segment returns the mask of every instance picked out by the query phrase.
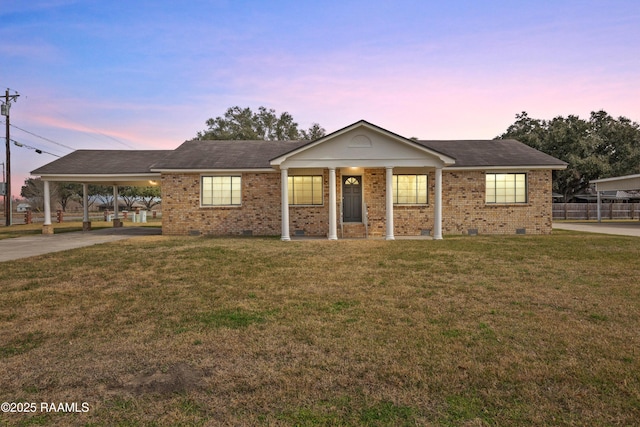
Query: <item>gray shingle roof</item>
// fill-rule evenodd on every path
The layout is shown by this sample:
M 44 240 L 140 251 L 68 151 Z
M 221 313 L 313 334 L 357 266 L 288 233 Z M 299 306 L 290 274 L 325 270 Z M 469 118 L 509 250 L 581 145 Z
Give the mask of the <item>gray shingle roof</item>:
M 150 166 L 174 151 L 172 150 L 77 150 L 63 157 L 32 171 L 32 175 L 53 175 L 57 174 L 86 175 L 104 174 L 109 175 L 151 173 Z
M 240 169 L 271 168 L 270 160 L 308 144 L 308 141 L 229 141 L 193 140 L 184 143 L 168 156 L 152 166 L 153 170 L 180 169 Z M 415 141 L 420 145 L 453 158 L 457 161 L 452 167 L 483 167 L 538 166 L 563 167 L 566 163 L 515 140 L 453 140 Z
M 455 164 L 451 167 L 488 167 L 535 166 L 564 167 L 566 163 L 513 139 L 505 139 L 503 140 L 430 140 L 416 141 L 421 145 L 444 154 L 455 159 Z
M 162 170 L 267 169 L 271 169 L 270 160 L 308 144 L 308 141 L 240 141 L 192 140 L 184 143 L 175 150 L 79 150 L 32 171 L 32 175 L 94 175 L 99 174 L 111 175 L 149 173 Z M 564 167 L 566 163 L 515 140 L 472 140 L 430 141 L 424 140 L 416 142 L 425 147 L 453 158 L 457 161 L 452 167 L 502 167 L 535 166 L 555 168 Z
M 270 160 L 303 145 L 309 141 L 247 141 L 193 140 L 184 143 L 168 156 L 153 165 L 152 170 L 187 170 L 192 169 L 196 170 L 217 169 L 257 169 L 264 168 L 271 169 Z

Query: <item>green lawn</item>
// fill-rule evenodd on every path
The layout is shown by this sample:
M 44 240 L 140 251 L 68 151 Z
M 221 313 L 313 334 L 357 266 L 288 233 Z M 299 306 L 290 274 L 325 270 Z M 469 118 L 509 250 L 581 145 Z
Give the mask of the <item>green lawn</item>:
M 1 425 L 301 425 L 446 426 L 637 425 L 640 413 L 640 239 L 555 231 L 553 236 L 447 237 L 442 241 L 308 241 L 283 243 L 276 239 L 146 237 L 0 264 L 0 402 L 37 402 L 38 411 L 28 414 L 0 413 Z M 69 414 L 39 411 L 42 402 L 88 402 L 89 412 Z

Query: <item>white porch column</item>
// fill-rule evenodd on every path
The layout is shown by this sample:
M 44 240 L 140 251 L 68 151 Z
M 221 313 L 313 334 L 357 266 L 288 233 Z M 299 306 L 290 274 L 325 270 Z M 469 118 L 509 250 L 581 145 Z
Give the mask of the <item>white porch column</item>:
M 288 190 L 288 169 L 281 169 L 281 191 L 282 189 L 281 198 L 282 223 L 281 240 L 284 241 L 290 241 L 289 226 L 289 213 Z
M 118 208 L 119 208 L 118 197 L 118 186 L 114 184 L 113 189 L 113 198 L 114 216 L 114 220 L 115 220 L 119 219 Z
M 386 233 L 385 240 L 395 240 L 394 234 L 393 207 L 393 167 L 386 167 Z
M 434 230 L 433 239 L 438 240 L 442 239 L 442 173 L 442 167 L 437 167 L 435 171 L 435 201 L 434 206 Z
M 50 235 L 54 233 L 54 229 L 51 222 L 51 211 L 50 188 L 49 181 L 45 180 L 43 181 L 44 187 L 44 221 L 42 229 L 42 235 Z
M 601 192 L 596 189 L 597 197 L 597 218 L 598 222 L 601 222 Z
M 43 226 L 51 226 L 51 213 L 50 194 L 50 190 L 49 181 L 46 180 L 43 182 L 44 186 L 44 221 Z
M 330 167 L 329 170 L 329 229 L 328 240 L 337 240 L 337 221 L 336 212 L 337 208 L 336 175 L 336 171 L 335 167 Z

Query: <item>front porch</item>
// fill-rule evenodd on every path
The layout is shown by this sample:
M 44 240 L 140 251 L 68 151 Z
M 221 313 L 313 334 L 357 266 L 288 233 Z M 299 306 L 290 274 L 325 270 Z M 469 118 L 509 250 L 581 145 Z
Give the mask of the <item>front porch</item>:
M 295 176 L 301 169 L 318 168 L 328 171 L 328 240 L 338 239 L 338 227 L 347 222 L 362 222 L 362 214 L 367 217 L 367 231 L 384 232 L 384 239 L 395 240 L 395 208 L 403 205 L 430 210 L 433 239 L 442 239 L 442 168 L 456 163 L 453 158 L 425 147 L 413 141 L 366 122 L 361 121 L 273 159 L 269 162 L 273 168 L 281 171 L 281 240 L 290 241 L 289 219 L 290 207 L 289 175 Z M 408 199 L 401 198 L 399 177 L 402 173 L 425 178 L 415 186 L 422 185 L 422 193 Z M 359 192 L 353 190 L 349 185 L 359 185 Z M 427 193 L 432 189 L 431 197 Z M 348 182 L 353 177 L 353 183 Z
M 330 241 L 340 238 L 383 238 L 393 241 L 398 234 L 402 236 L 429 236 L 434 239 L 442 239 L 442 169 L 425 167 L 354 167 L 315 169 L 296 168 L 281 170 L 281 239 L 287 241 L 294 237 L 325 235 Z M 300 187 L 296 182 L 303 179 L 308 183 L 317 178 L 322 184 L 322 189 L 314 191 L 323 193 L 320 206 L 298 204 Z M 312 189 L 308 186 L 304 191 L 311 193 Z

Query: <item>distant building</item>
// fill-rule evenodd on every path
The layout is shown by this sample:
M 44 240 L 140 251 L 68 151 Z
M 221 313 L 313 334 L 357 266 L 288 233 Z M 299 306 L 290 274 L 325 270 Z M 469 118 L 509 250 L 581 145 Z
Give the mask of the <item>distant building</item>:
M 20 213 L 22 212 L 26 212 L 32 209 L 32 206 L 28 203 L 21 203 L 17 205 L 16 211 Z

